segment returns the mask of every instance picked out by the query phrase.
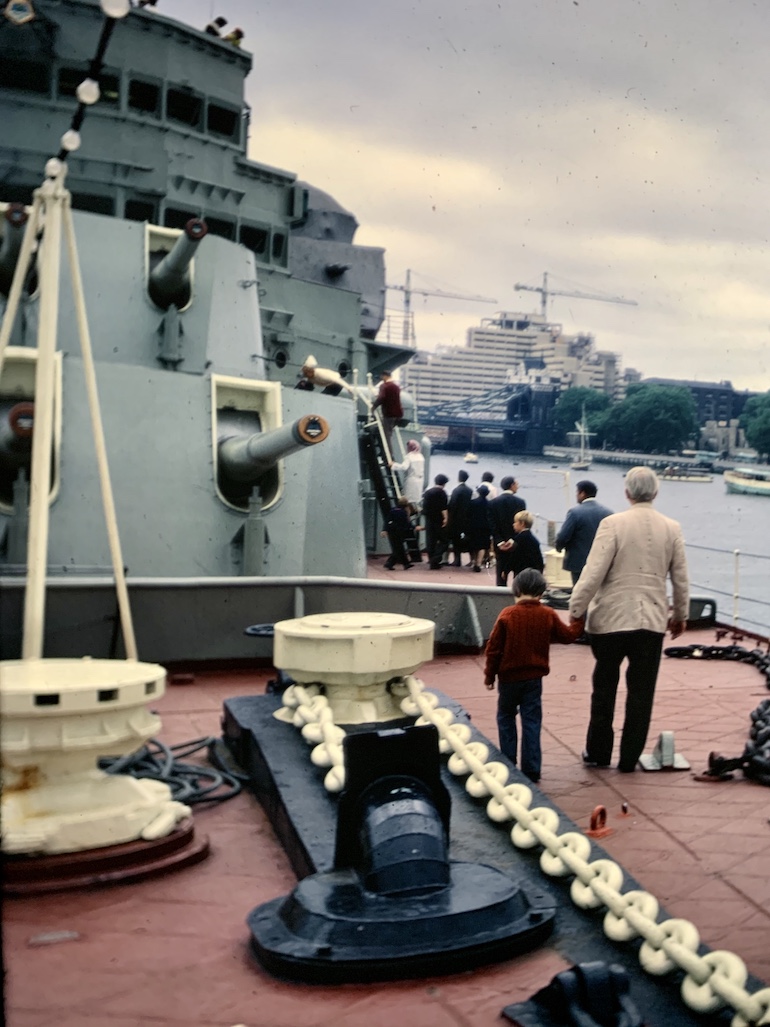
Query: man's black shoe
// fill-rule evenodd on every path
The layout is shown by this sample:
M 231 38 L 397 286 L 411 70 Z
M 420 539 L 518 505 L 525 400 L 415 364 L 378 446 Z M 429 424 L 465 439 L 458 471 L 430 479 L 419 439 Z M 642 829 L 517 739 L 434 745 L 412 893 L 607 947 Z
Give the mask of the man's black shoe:
M 585 750 L 582 754 L 582 760 L 585 766 L 593 768 L 606 768 L 610 766 L 610 761 L 603 762 L 599 762 L 591 759 Z
M 631 773 L 636 771 L 636 765 L 627 766 L 619 763 L 617 768 L 619 772 L 624 773 Z
M 384 569 L 393 570 L 395 567 L 395 563 L 387 562 L 383 565 Z
M 591 640 L 589 636 L 585 634 L 582 635 L 575 639 L 575 644 L 587 645 L 591 645 Z

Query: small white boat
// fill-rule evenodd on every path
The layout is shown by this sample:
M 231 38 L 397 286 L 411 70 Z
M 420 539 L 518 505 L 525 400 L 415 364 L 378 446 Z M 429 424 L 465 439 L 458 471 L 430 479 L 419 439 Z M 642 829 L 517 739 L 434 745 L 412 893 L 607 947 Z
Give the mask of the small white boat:
M 588 430 L 585 414 L 585 407 L 583 407 L 581 420 L 574 423 L 577 431 L 566 433 L 570 436 L 577 436 L 579 439 L 579 453 L 570 464 L 572 470 L 588 470 L 591 465 L 591 456 L 588 444 L 588 440 L 595 433 Z
M 670 465 L 660 472 L 658 476 L 660 480 L 673 481 L 704 482 L 711 482 L 713 479 L 713 475 L 698 469 L 684 466 Z
M 464 457 L 464 462 L 469 463 L 478 463 L 478 457 L 474 452 L 468 451 Z
M 728 493 L 770 496 L 770 469 L 763 469 L 744 466 L 725 471 L 723 475 Z

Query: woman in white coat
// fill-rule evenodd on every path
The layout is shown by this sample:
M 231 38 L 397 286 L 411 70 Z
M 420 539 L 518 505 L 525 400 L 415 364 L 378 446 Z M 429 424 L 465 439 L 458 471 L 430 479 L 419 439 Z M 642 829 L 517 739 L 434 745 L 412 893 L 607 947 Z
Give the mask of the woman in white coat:
M 425 484 L 425 460 L 418 442 L 412 439 L 407 442 L 407 451 L 404 461 L 400 463 L 390 462 L 390 467 L 401 473 L 402 481 L 402 493 L 409 501 L 415 512 L 419 512 Z

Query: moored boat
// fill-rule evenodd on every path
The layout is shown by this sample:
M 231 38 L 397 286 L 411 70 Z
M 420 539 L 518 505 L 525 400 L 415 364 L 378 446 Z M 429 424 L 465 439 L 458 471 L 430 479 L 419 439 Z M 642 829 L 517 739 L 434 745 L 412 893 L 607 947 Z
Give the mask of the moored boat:
M 744 466 L 725 471 L 723 475 L 728 492 L 737 494 L 770 496 L 770 469 L 756 467 Z
M 711 482 L 713 479 L 713 475 L 706 473 L 701 470 L 682 465 L 669 465 L 659 472 L 658 476 L 660 480 L 670 481 Z
M 591 465 L 591 455 L 589 447 L 589 439 L 596 433 L 589 431 L 585 413 L 585 407 L 583 407 L 581 420 L 575 422 L 576 431 L 566 433 L 571 437 L 576 436 L 579 440 L 579 454 L 571 461 L 570 465 L 573 470 L 588 470 Z

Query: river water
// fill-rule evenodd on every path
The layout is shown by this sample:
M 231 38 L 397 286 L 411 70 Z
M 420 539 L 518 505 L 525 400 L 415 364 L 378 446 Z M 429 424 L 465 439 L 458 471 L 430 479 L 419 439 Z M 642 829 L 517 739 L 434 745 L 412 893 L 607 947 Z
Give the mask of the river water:
M 655 505 L 658 510 L 680 522 L 686 542 L 692 594 L 706 596 L 716 601 L 718 620 L 762 634 L 770 634 L 770 497 L 735 495 L 727 492 L 722 476 L 716 473 L 711 482 L 686 482 L 662 481 Z M 449 477 L 448 493 L 455 486 L 460 468 L 469 471 L 469 484 L 476 486 L 485 470 L 495 474 L 494 485 L 506 474 L 513 474 L 520 483 L 519 493 L 537 519 L 533 529 L 546 549 L 548 520 L 561 524 L 569 507 L 575 504 L 575 483 L 582 478 L 592 479 L 598 488 L 598 500 L 617 513 L 628 507 L 624 494 L 624 469 L 609 464 L 593 463 L 589 471 L 573 471 L 565 464 L 545 458 L 508 457 L 498 454 L 480 453 L 478 464 L 465 464 L 464 454 L 436 451 L 430 457 L 430 477 L 442 472 Z

